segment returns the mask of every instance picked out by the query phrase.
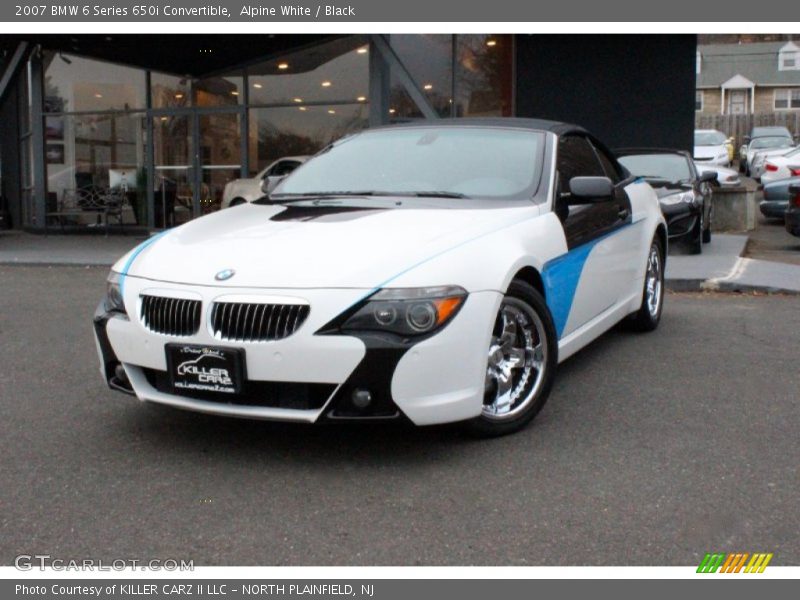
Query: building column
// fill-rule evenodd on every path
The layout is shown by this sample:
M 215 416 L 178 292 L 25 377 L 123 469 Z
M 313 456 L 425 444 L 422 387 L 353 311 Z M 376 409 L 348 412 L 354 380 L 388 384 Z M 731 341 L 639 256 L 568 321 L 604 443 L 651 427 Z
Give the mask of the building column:
M 390 70 L 388 64 L 376 46 L 374 40 L 370 38 L 369 48 L 369 127 L 376 127 L 387 123 L 389 119 L 390 87 Z
M 46 158 L 44 142 L 45 133 L 44 128 L 43 105 L 44 94 L 43 87 L 44 76 L 41 55 L 41 49 L 37 48 L 31 55 L 30 62 L 31 126 L 32 181 L 33 187 L 33 201 L 32 214 L 36 229 L 45 229 L 46 199 L 47 195 Z

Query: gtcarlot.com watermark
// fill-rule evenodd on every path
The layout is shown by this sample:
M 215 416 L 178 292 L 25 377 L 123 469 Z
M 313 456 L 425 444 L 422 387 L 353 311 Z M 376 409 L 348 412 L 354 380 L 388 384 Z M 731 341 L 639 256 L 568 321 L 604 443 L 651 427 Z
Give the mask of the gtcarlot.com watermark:
M 15 557 L 14 564 L 15 568 L 22 571 L 40 570 L 67 571 L 149 571 L 194 571 L 194 560 L 168 558 L 164 559 L 146 559 L 128 558 L 107 560 L 94 558 L 66 559 L 56 557 L 46 554 L 23 554 Z

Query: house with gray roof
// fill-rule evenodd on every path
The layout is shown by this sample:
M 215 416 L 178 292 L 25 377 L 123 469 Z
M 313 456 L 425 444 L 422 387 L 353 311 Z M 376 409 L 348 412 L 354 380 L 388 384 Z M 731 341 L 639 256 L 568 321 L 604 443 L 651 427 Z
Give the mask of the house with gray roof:
M 782 113 L 800 113 L 800 43 L 792 41 L 737 44 L 715 44 L 698 46 L 696 61 L 696 88 L 695 109 L 697 115 L 736 115 Z

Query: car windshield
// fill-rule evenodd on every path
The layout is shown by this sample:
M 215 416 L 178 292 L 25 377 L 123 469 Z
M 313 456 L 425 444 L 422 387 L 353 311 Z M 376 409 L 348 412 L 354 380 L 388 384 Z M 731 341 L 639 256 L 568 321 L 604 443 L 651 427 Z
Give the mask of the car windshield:
M 685 181 L 692 178 L 692 173 L 689 166 L 689 162 L 683 155 L 664 153 L 654 153 L 652 154 L 638 154 L 619 157 L 619 161 L 634 175 L 648 179 L 658 179 L 673 182 Z
M 791 137 L 790 133 L 787 128 L 781 127 L 755 127 L 751 132 L 751 138 L 764 137 L 778 136 L 787 137 Z
M 772 136 L 770 137 L 762 137 L 753 139 L 750 145 L 751 149 L 782 148 L 788 148 L 793 146 L 793 142 L 791 138 Z
M 362 195 L 367 196 L 400 195 L 453 198 L 529 199 L 535 194 L 541 177 L 543 150 L 545 137 L 542 132 L 484 127 L 399 127 L 363 132 L 338 142 L 295 171 L 275 189 L 269 199 L 279 202 L 305 197 L 339 195 Z
M 727 139 L 721 132 L 715 131 L 709 132 L 695 132 L 694 139 L 694 146 L 717 146 L 725 144 Z

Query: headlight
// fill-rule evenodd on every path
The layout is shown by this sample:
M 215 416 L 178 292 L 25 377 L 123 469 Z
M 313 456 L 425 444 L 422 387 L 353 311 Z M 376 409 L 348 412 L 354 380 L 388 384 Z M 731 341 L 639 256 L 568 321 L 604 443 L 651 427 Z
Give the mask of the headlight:
M 117 312 L 126 313 L 120 286 L 120 274 L 113 271 L 111 271 L 107 279 L 105 302 L 105 309 L 109 312 Z
M 661 198 L 660 201 L 662 204 L 669 205 L 673 205 L 681 203 L 693 203 L 695 199 L 693 192 L 683 192 L 666 196 Z
M 719 154 L 717 157 L 717 159 L 727 159 L 728 157 L 728 155 L 726 151 L 725 153 Z
M 463 304 L 467 294 L 463 288 L 456 286 L 440 286 L 442 287 L 383 289 L 371 296 L 365 304 L 343 323 L 341 331 L 372 331 L 387 332 L 405 336 L 412 336 L 428 334 L 442 327 L 453 318 Z

